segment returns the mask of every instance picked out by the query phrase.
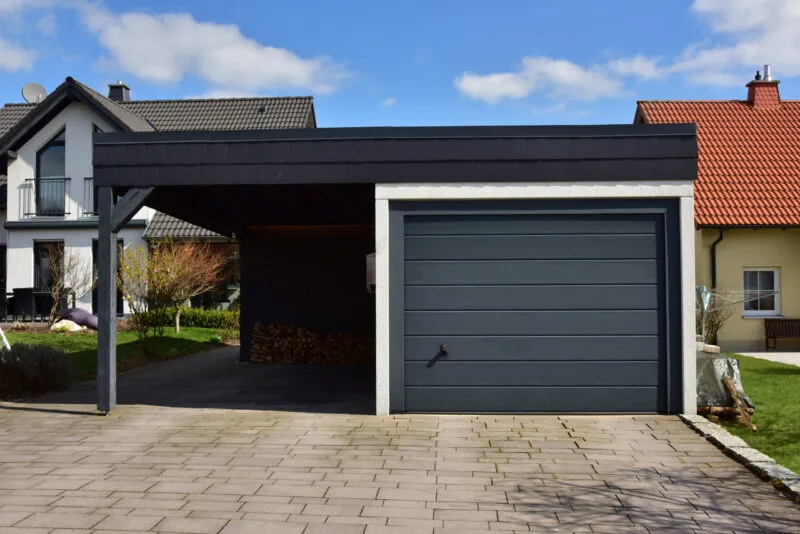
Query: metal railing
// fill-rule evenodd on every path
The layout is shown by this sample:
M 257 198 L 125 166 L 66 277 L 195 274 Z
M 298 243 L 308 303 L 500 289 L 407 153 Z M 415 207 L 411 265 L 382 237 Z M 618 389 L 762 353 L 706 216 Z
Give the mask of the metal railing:
M 70 177 L 45 177 L 47 178 L 29 179 L 25 180 L 22 203 L 23 217 L 42 216 L 64 216 L 69 215 Z
M 98 216 L 96 188 L 94 185 L 93 177 L 85 177 L 83 184 L 83 205 L 82 216 L 89 217 Z

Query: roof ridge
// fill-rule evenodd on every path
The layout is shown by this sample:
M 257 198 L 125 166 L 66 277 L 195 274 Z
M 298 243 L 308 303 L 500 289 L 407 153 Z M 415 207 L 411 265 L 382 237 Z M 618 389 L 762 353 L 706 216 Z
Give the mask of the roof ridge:
M 658 99 L 654 100 L 637 100 L 637 104 L 650 103 L 747 103 L 747 100 L 737 99 L 691 99 L 687 100 L 675 99 Z M 781 98 L 781 103 L 796 103 L 800 102 L 800 99 L 785 99 Z
M 122 104 L 147 103 L 180 102 L 208 102 L 231 101 L 269 100 L 311 99 L 312 101 L 314 96 L 304 95 L 302 96 L 275 96 L 253 97 L 239 97 L 217 98 L 197 98 L 175 99 L 153 99 L 133 100 L 121 103 Z

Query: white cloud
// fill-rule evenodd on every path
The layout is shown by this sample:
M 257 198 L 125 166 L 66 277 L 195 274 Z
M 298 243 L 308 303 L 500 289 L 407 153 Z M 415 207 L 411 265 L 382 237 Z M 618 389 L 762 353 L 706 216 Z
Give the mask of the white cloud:
M 85 22 L 96 35 L 110 57 L 105 59 L 117 69 L 141 79 L 153 82 L 167 84 L 178 82 L 187 76 L 195 76 L 209 84 L 212 88 L 241 93 L 250 93 L 285 88 L 310 91 L 325 94 L 335 91 L 349 74 L 343 66 L 324 56 L 303 58 L 288 50 L 262 44 L 243 35 L 236 25 L 197 21 L 191 14 L 183 13 L 150 14 L 133 12 L 116 14 L 91 4 L 84 4 L 82 8 Z
M 53 35 L 56 31 L 56 17 L 54 12 L 50 11 L 45 14 L 37 21 L 36 26 L 38 30 L 42 33 L 46 35 Z
M 652 58 L 640 55 L 629 58 L 623 58 L 610 61 L 607 65 L 611 71 L 622 76 L 633 76 L 648 80 L 658 79 L 666 75 L 667 71 L 659 66 L 657 58 Z
M 527 79 L 519 73 L 500 73 L 481 75 L 468 72 L 463 74 L 455 80 L 455 86 L 461 93 L 473 99 L 482 100 L 491 104 L 496 104 L 503 99 L 519 99 L 527 97 L 533 89 L 532 81 Z
M 270 96 L 262 94 L 256 95 L 255 93 L 233 89 L 225 88 L 216 88 L 218 89 L 213 89 L 200 94 L 185 97 L 189 99 L 210 99 L 233 98 L 245 98 L 259 96 Z
M 379 106 L 382 107 L 391 107 L 396 106 L 397 102 L 396 98 L 392 97 L 388 97 L 386 98 L 380 102 Z
M 523 99 L 535 93 L 543 93 L 549 98 L 560 102 L 577 101 L 589 102 L 604 98 L 626 96 L 621 79 L 606 66 L 582 67 L 568 60 L 545 57 L 526 57 L 522 59 L 520 70 L 514 72 L 496 73 L 481 75 L 467 72 L 463 74 L 455 80 L 455 86 L 463 94 L 471 98 L 495 104 L 504 99 Z
M 6 40 L 0 37 L 0 70 L 12 72 L 26 70 L 30 70 L 37 56 L 36 52 L 31 49 L 25 48 L 15 43 Z
M 800 34 L 797 30 L 800 25 L 800 2 L 795 0 L 696 0 L 691 9 L 701 17 L 708 21 L 712 35 L 708 42 L 689 46 L 672 67 L 672 71 L 686 76 L 689 80 L 697 83 L 718 85 L 741 84 L 753 75 L 753 70 L 761 64 L 768 63 L 775 65 L 775 70 L 785 76 L 800 76 Z

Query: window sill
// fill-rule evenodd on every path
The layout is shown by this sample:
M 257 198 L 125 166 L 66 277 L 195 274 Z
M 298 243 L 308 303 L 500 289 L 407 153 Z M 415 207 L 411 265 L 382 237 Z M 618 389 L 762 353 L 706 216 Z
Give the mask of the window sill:
M 745 314 L 741 317 L 744 319 L 765 319 L 769 318 L 774 319 L 781 319 L 785 317 L 781 314 L 765 314 L 753 315 Z

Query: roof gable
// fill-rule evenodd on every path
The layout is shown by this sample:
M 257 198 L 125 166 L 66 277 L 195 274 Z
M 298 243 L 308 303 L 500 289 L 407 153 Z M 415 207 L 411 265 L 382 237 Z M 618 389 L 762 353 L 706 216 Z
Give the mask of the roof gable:
M 716 101 L 642 101 L 638 103 L 635 121 L 654 124 L 681 123 L 696 122 L 698 138 L 698 179 L 695 185 L 695 220 L 697 225 L 726 227 L 745 226 L 800 226 L 800 101 L 784 100 L 777 106 L 766 108 L 755 108 L 746 101 L 734 100 Z
M 47 123 L 69 104 L 76 101 L 82 103 L 116 126 L 119 130 L 131 132 L 154 131 L 153 127 L 143 119 L 70 77 L 38 104 L 30 107 L 24 115 L 0 137 L 0 154 L 18 146 L 33 135 L 42 125 Z M 21 106 L 10 106 L 9 111 L 3 114 L 3 122 L 6 126 L 10 120 L 19 116 L 25 108 Z

